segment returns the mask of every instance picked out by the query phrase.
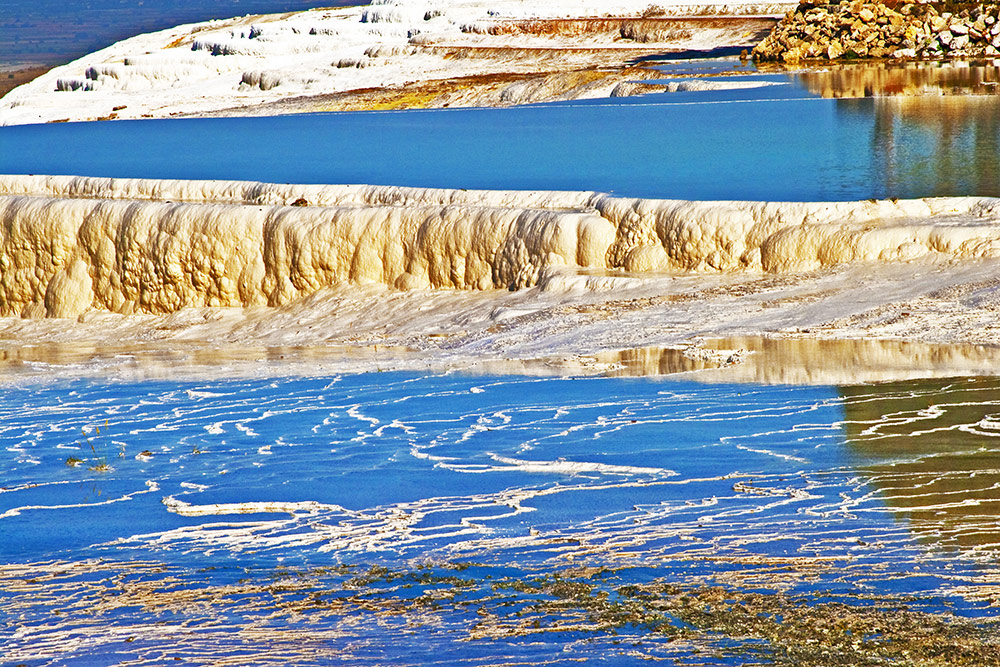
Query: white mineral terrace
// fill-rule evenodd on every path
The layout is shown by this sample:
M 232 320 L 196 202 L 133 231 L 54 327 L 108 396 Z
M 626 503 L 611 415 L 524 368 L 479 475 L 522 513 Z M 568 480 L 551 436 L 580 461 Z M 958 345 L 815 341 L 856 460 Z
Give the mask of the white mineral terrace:
M 390 365 L 391 347 L 428 352 L 440 366 L 568 355 L 578 360 L 588 354 L 631 347 L 687 345 L 712 336 L 765 335 L 999 344 L 1000 199 L 971 197 L 824 203 L 704 202 L 632 199 L 591 192 L 472 191 L 348 185 L 285 185 L 224 181 L 181 181 L 4 175 L 0 187 L 0 337 L 19 344 L 82 343 L 98 345 L 165 344 L 192 346 L 379 346 L 367 363 Z
M 280 15 L 251 16 L 186 25 L 128 39 L 53 70 L 11 92 L 0 101 L 0 125 L 120 118 L 161 117 L 257 108 L 257 114 L 346 108 L 335 96 L 352 91 L 357 96 L 346 107 L 490 105 L 607 96 L 628 77 L 616 76 L 606 68 L 624 68 L 638 57 L 667 51 L 753 44 L 763 36 L 761 24 L 746 19 L 755 16 L 780 16 L 794 4 L 711 1 L 695 5 L 643 0 L 529 2 L 521 0 L 464 1 L 424 0 L 377 0 L 369 6 L 312 10 Z M 415 92 L 421 85 L 450 80 L 453 85 Z M 364 98 L 374 91 L 383 97 L 377 100 Z M 386 91 L 399 97 L 387 102 Z

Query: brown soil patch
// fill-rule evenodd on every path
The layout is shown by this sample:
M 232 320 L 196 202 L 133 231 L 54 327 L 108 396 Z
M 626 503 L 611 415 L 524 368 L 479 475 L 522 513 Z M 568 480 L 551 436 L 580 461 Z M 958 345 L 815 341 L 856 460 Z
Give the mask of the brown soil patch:
M 48 71 L 50 67 L 29 67 L 25 68 L 11 69 L 7 70 L 0 68 L 0 97 L 6 95 L 9 91 L 18 86 L 29 82 Z

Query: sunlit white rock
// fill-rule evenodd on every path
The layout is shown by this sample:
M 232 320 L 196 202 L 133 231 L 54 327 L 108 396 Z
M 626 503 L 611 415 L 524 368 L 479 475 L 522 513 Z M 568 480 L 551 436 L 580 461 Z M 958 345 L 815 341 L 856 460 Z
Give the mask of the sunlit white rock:
M 783 14 L 788 3 L 713 2 L 681 4 L 671 0 L 653 6 L 646 0 L 527 3 L 515 0 L 436 2 L 413 0 L 388 0 L 365 7 L 311 10 L 290 14 L 243 17 L 188 25 L 130 38 L 53 70 L 11 92 L 0 101 L 0 125 L 109 118 L 162 117 L 244 107 L 290 98 L 370 88 L 399 88 L 415 82 L 500 72 L 564 71 L 594 65 L 587 48 L 636 47 L 632 42 L 621 43 L 605 35 L 493 35 L 477 28 L 505 20 L 583 17 L 638 17 L 648 12 L 668 14 Z M 714 29 L 669 42 L 670 48 L 710 48 L 718 46 L 722 33 Z M 465 46 L 477 48 L 476 57 L 451 58 L 446 49 Z M 640 43 L 653 52 L 668 47 L 668 43 Z M 532 101 L 516 95 L 508 103 Z M 527 52 L 525 48 L 542 46 L 544 52 Z M 580 94 L 605 95 L 610 91 L 598 90 Z

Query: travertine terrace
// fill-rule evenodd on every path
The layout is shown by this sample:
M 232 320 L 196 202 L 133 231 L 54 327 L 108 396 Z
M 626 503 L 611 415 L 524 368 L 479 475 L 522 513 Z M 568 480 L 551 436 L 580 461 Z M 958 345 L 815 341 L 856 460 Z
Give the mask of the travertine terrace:
M 0 332 L 12 345 L 168 345 L 181 339 L 191 351 L 216 346 L 374 346 L 431 352 L 436 364 L 461 366 L 562 355 L 577 369 L 587 356 L 630 347 L 690 347 L 709 337 L 766 335 L 790 338 L 879 338 L 928 343 L 999 344 L 1000 203 L 993 197 L 968 197 L 828 202 L 691 201 L 625 198 L 597 192 L 497 191 L 350 185 L 283 185 L 229 181 L 135 180 L 11 175 L 0 177 Z M 657 86 L 637 58 L 682 49 L 752 46 L 789 6 L 768 4 L 660 5 L 623 0 L 613 3 L 426 2 L 385 0 L 369 6 L 250 17 L 187 26 L 136 37 L 48 73 L 0 100 L 0 121 L 5 124 L 186 115 L 266 115 L 336 109 L 368 109 L 513 104 L 758 82 L 697 79 Z M 838 71 L 802 75 L 807 88 L 824 96 L 929 87 L 906 71 Z M 989 71 L 956 89 L 954 70 L 932 70 L 930 90 L 973 91 L 994 84 Z
M 0 103 L 0 124 L 8 124 L 220 113 L 240 115 L 359 109 L 502 105 L 607 96 L 623 81 L 657 76 L 656 72 L 634 66 L 644 56 L 680 50 L 754 46 L 791 5 L 778 3 L 651 4 L 646 0 L 619 0 L 615 2 L 527 3 L 503 0 L 491 3 L 420 0 L 382 0 L 369 6 L 239 18 L 183 26 L 132 38 L 53 70 L 6 95 Z
M 4 267 L 0 313 L 73 318 L 90 309 L 161 314 L 192 306 L 281 306 L 329 286 L 376 283 L 399 289 L 518 289 L 535 285 L 552 269 L 646 272 L 744 272 L 786 274 L 860 262 L 887 262 L 932 258 L 938 261 L 1000 257 L 1000 199 L 964 198 L 828 203 L 696 202 L 618 198 L 597 193 L 430 190 L 389 187 L 287 186 L 232 182 L 190 182 L 10 176 L 2 181 L 0 255 Z
M 189 345 L 367 345 L 432 350 L 443 363 L 475 364 L 497 358 L 577 355 L 630 346 L 687 344 L 708 336 L 755 334 L 836 337 L 878 336 L 935 342 L 998 343 L 996 266 L 1000 252 L 1000 200 L 974 197 L 827 203 L 695 202 L 620 198 L 593 192 L 470 191 L 368 186 L 300 186 L 239 182 L 179 181 L 10 176 L 0 179 L 3 332 L 9 339 L 27 342 L 151 343 L 182 339 Z

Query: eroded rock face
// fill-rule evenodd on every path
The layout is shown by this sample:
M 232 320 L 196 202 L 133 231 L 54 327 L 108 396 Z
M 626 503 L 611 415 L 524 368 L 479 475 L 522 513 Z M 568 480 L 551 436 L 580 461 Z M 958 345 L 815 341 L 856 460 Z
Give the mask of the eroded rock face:
M 946 57 L 967 58 L 1000 56 L 1000 5 L 965 3 L 901 3 L 889 5 L 861 0 L 846 0 L 836 4 L 818 4 L 802 1 L 796 10 L 788 14 L 752 52 L 756 60 L 794 62 L 813 59 L 830 60 L 858 58 L 934 59 Z

